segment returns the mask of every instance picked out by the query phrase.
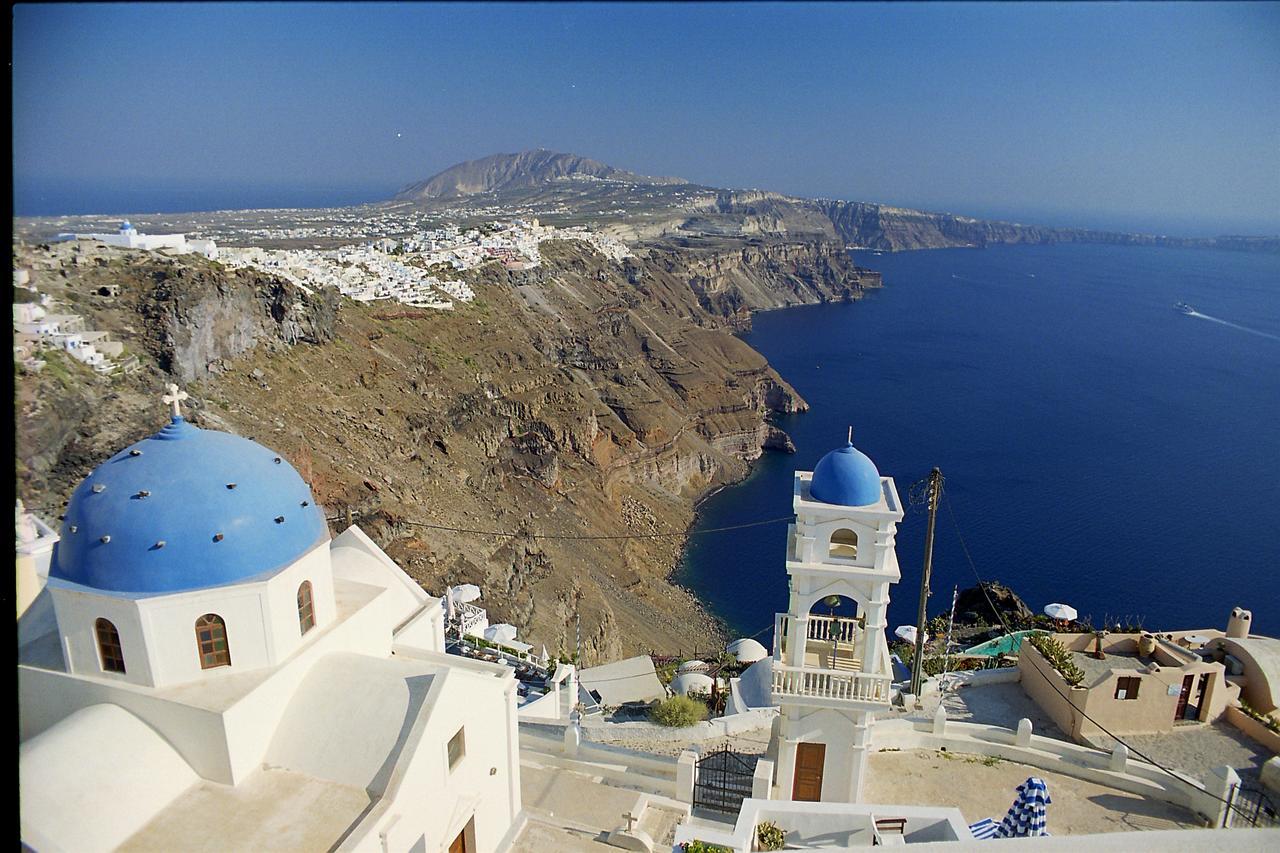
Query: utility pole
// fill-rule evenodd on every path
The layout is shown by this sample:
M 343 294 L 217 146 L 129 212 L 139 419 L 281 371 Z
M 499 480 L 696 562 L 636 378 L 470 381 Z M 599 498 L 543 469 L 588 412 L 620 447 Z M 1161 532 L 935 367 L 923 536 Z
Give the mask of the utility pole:
M 940 469 L 934 466 L 929 477 L 928 492 L 928 523 L 916 631 L 916 637 L 910 693 L 918 698 L 924 674 L 923 669 L 924 625 L 926 617 L 927 600 L 930 594 L 930 579 L 937 509 L 941 494 L 943 479 Z

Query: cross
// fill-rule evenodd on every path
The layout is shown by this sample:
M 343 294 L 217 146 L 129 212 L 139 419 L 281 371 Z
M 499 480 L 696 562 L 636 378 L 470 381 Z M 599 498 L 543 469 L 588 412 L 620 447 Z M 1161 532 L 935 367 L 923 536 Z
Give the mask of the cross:
M 622 816 L 627 822 L 626 832 L 631 833 L 633 829 L 633 823 L 639 819 L 639 817 L 634 815 L 630 812 L 626 812 Z
M 168 393 L 162 397 L 163 403 L 172 404 L 174 417 L 181 417 L 180 402 L 187 399 L 189 395 L 184 391 L 180 391 L 176 384 L 171 383 L 167 385 Z
M 848 439 L 847 439 L 849 444 L 852 444 L 852 427 L 851 424 L 848 428 Z

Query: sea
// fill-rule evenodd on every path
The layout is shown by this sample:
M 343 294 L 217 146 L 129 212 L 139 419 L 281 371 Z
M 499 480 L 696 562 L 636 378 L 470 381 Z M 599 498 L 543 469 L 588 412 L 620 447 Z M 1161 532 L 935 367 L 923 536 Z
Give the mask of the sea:
M 907 509 L 896 539 L 902 579 L 891 591 L 889 627 L 915 624 L 925 547 L 926 507 L 910 499 L 935 465 L 943 474 L 928 615 L 948 612 L 954 589 L 993 579 L 1012 587 L 1036 612 L 1051 602 L 1068 604 L 1097 625 L 1140 624 L 1149 629 L 1223 627 L 1235 605 L 1252 610 L 1256 632 L 1280 637 L 1280 255 L 1147 247 L 1051 245 L 853 254 L 857 264 L 882 272 L 884 285 L 856 302 L 807 306 L 758 313 L 744 336 L 810 404 L 810 411 L 775 419 L 796 443 L 796 453 L 767 452 L 747 479 L 703 501 L 676 579 L 696 594 L 734 635 L 771 641 L 773 613 L 787 610 L 786 523 L 712 531 L 790 515 L 793 471 L 811 470 L 825 452 L 843 445 L 852 426 L 854 443 L 894 482 Z M 1193 315 L 1174 310 L 1179 301 L 1193 306 Z

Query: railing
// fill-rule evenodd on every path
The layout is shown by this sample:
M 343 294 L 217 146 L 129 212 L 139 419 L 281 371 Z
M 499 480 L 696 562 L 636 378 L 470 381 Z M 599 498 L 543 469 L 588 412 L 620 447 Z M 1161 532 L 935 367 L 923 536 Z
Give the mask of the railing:
M 821 616 L 810 614 L 807 620 L 806 639 L 811 640 L 830 641 L 851 646 L 858 644 L 861 640 L 863 630 L 858 619 L 835 616 Z M 774 642 L 775 650 L 785 649 L 785 641 L 789 632 L 790 614 L 777 614 Z
M 841 671 L 782 666 L 775 661 L 772 674 L 772 692 L 778 696 L 794 696 L 871 703 L 888 703 L 891 695 L 891 676 L 886 674 L 851 673 Z

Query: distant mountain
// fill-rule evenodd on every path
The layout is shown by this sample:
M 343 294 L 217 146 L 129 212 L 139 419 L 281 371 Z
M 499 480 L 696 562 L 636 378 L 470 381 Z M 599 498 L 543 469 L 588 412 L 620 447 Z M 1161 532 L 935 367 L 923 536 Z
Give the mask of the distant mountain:
M 454 198 L 489 192 L 501 192 L 531 188 L 558 180 L 578 178 L 591 178 L 636 184 L 663 185 L 685 184 L 684 179 L 669 177 L 650 177 L 615 168 L 601 162 L 571 154 L 553 152 L 544 148 L 512 154 L 499 154 L 455 165 L 427 179 L 403 188 L 394 199 L 415 201 Z
M 677 238 L 763 238 L 838 241 L 850 246 L 881 251 L 1016 244 L 1089 243 L 1166 246 L 1280 253 L 1280 237 L 1175 237 L 1003 222 L 866 202 L 800 198 L 762 190 L 727 190 L 696 184 L 677 178 L 646 177 L 579 156 L 540 149 L 513 154 L 500 154 L 459 164 L 402 190 L 390 203 L 408 204 L 458 215 L 456 201 L 484 193 L 497 202 L 539 217 L 547 224 L 593 224 L 628 242 Z

